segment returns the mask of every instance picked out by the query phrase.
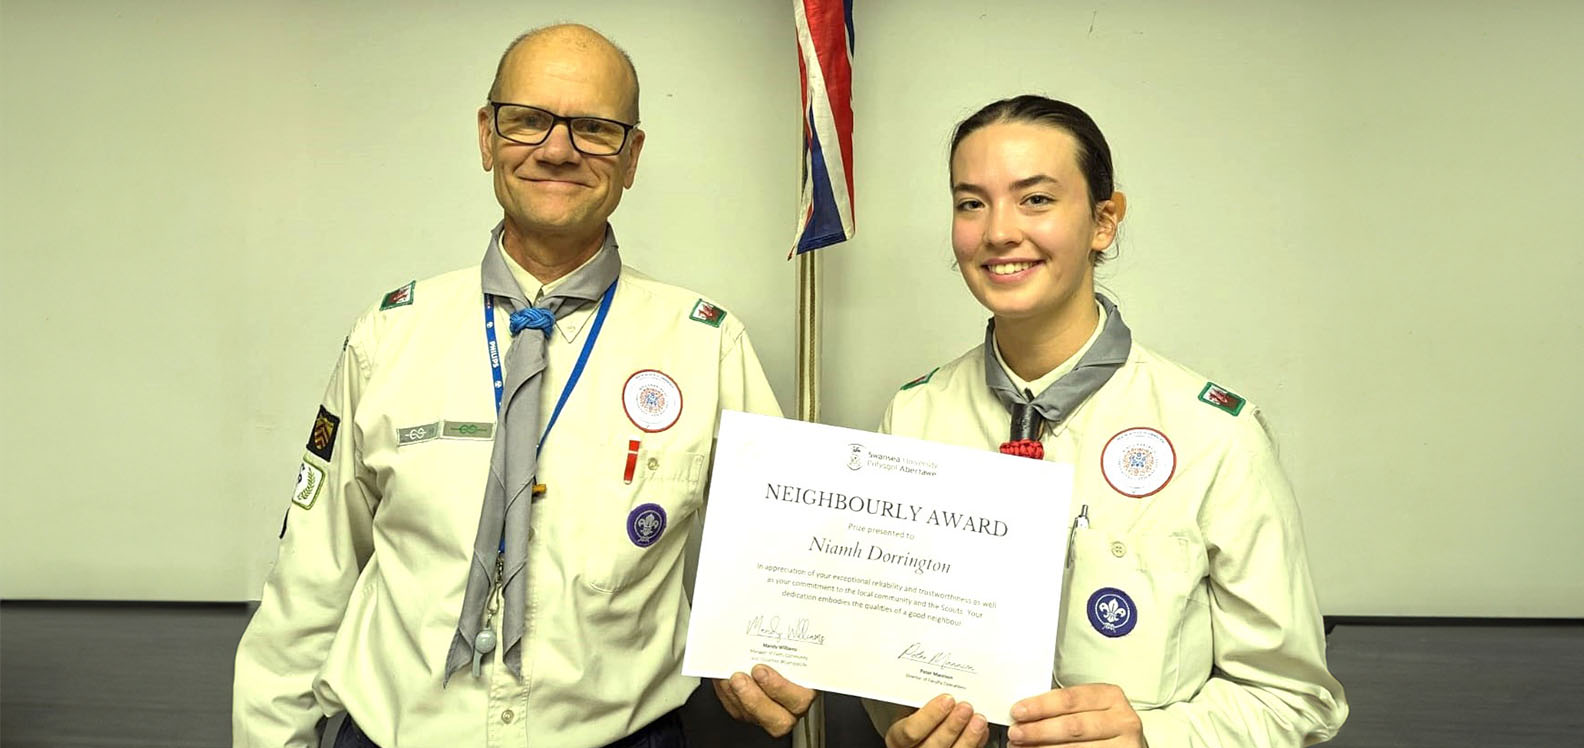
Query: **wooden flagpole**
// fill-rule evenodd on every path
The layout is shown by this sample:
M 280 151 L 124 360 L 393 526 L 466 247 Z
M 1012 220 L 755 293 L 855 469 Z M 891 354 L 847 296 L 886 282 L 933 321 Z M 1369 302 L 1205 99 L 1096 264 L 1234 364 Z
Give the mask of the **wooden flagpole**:
M 797 275 L 796 414 L 798 419 L 807 422 L 818 422 L 820 413 L 820 321 L 819 286 L 822 251 L 807 251 L 797 256 Z M 825 723 L 823 695 L 817 693 L 807 713 L 793 729 L 793 748 L 825 748 Z

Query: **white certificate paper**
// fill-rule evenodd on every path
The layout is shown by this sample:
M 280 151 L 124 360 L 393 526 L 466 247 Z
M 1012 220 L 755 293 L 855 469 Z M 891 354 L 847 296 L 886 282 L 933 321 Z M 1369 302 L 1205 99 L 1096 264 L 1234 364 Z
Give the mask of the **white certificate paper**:
M 918 707 L 942 692 L 971 703 L 992 722 L 1009 725 L 1011 704 L 1050 689 L 1068 534 L 1072 466 L 893 436 L 729 411 L 721 416 L 683 673 L 718 679 L 765 662 L 799 685 Z

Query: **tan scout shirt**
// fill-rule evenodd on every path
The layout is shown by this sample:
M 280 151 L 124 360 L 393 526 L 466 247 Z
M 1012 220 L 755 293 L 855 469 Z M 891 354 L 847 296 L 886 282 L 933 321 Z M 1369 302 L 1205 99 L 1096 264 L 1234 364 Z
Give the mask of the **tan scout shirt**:
M 495 411 L 484 333 L 480 268 L 476 266 L 417 283 L 359 318 L 336 367 L 301 470 L 276 564 L 237 654 L 233 720 L 235 746 L 316 747 L 316 723 L 325 715 L 347 710 L 374 741 L 387 748 L 443 746 L 601 746 L 627 735 L 685 702 L 698 681 L 679 674 L 689 609 L 683 591 L 684 546 L 702 503 L 714 428 L 720 408 L 781 415 L 748 337 L 737 320 L 691 293 L 623 268 L 609 313 L 583 375 L 541 452 L 539 480 L 549 488 L 532 510 L 522 681 L 500 664 L 498 648 L 478 679 L 464 668 L 442 688 L 444 663 L 460 611 L 491 453 Z M 675 425 L 653 434 L 640 430 L 624 411 L 623 388 L 631 374 L 650 368 L 667 374 L 680 388 L 683 408 Z M 562 318 L 550 337 L 540 411 L 548 418 L 589 332 L 593 304 Z M 640 548 L 629 529 L 634 508 L 651 503 L 662 506 L 667 521 L 657 542 Z M 509 346 L 505 308 L 495 309 L 500 345 Z M 623 477 L 632 439 L 640 441 L 630 484 Z
M 1061 589 L 1062 608 L 1052 687 L 1104 682 L 1120 686 L 1142 718 L 1145 736 L 1152 748 L 1180 746 L 1293 746 L 1331 739 L 1348 714 L 1342 687 L 1327 671 L 1321 616 L 1309 573 L 1297 505 L 1253 405 L 1234 400 L 1224 409 L 1206 402 L 1206 379 L 1134 343 L 1127 361 L 1104 386 L 1042 440 L 1046 459 L 1075 464 L 1071 522 L 1087 506 L 1088 527 L 1074 530 L 1072 560 Z M 888 407 L 881 431 L 993 451 L 1009 437 L 1010 416 L 984 382 L 984 349 L 982 345 L 899 392 Z M 1158 492 L 1137 499 L 1114 488 L 1101 459 L 1112 437 L 1140 426 L 1164 434 L 1176 468 Z M 894 705 L 865 702 L 881 732 L 906 711 Z M 1121 590 L 1133 604 L 1120 619 L 1109 590 Z M 1144 493 L 1152 485 L 1129 485 L 1113 466 L 1113 476 L 1131 493 Z M 1081 351 L 1052 374 L 1071 370 Z

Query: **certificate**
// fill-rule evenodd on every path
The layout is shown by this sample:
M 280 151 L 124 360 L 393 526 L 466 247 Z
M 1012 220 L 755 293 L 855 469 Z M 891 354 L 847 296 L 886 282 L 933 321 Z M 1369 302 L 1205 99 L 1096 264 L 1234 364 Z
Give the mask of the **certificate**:
M 1012 703 L 1050 689 L 1068 537 L 1066 522 L 1072 482 L 1072 466 L 894 436 L 728 411 L 721 416 L 683 671 L 687 675 L 722 678 L 764 662 L 798 685 L 918 707 L 942 692 L 971 703 L 993 723 L 1009 724 Z

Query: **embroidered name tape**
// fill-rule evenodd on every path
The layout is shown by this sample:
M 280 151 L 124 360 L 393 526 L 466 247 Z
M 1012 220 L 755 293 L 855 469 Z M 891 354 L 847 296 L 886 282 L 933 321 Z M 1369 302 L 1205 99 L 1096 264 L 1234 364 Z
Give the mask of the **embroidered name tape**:
M 434 439 L 438 437 L 440 432 L 440 424 L 438 422 L 397 429 L 397 436 L 398 446 L 404 446 Z
M 438 439 L 463 439 L 488 440 L 493 437 L 494 424 L 487 422 L 457 421 L 443 421 L 402 428 L 396 430 L 398 447 Z
M 494 424 L 487 422 L 455 421 L 444 421 L 442 434 L 443 438 L 460 439 L 489 439 L 493 437 Z

